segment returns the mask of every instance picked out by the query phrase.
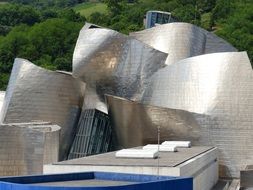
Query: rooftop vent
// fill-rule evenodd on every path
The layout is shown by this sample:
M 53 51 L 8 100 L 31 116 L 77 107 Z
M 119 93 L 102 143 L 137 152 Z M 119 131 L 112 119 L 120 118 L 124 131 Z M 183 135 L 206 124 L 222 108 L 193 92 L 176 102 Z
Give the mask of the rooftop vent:
M 191 142 L 189 141 L 165 141 L 161 144 L 163 145 L 176 146 L 178 148 L 190 148 L 191 146 Z
M 166 152 L 176 152 L 177 150 L 177 146 L 171 145 L 173 146 L 169 145 L 166 145 L 167 144 L 163 145 L 160 145 L 159 147 L 159 151 Z M 158 145 L 156 144 L 149 144 L 145 146 L 142 148 L 145 150 L 151 149 L 158 150 Z
M 158 157 L 158 150 L 154 149 L 146 149 L 148 150 L 142 149 L 123 149 L 121 150 L 116 152 L 115 156 L 118 158 L 148 158 L 153 159 Z

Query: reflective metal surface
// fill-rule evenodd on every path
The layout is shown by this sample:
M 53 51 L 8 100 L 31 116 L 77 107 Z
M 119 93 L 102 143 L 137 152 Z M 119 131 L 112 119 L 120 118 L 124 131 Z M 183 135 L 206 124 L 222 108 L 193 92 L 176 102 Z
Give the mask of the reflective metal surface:
M 138 99 L 140 96 L 150 77 L 159 69 L 165 66 L 164 62 L 167 56 L 167 54 L 154 49 L 143 43 L 124 35 L 112 30 L 99 28 L 93 29 L 88 29 L 85 26 L 80 32 L 79 38 L 78 38 L 73 58 L 73 76 L 81 79 L 88 84 L 85 103 L 85 108 L 89 109 L 96 108 L 104 112 L 104 109 L 96 105 L 98 104 L 102 105 L 104 101 L 104 94 L 107 93 L 132 99 Z
M 150 141 L 155 141 L 157 134 L 157 126 L 161 126 L 161 131 L 162 139 L 173 140 L 191 140 L 194 145 L 202 145 L 217 146 L 220 151 L 220 162 L 221 176 L 238 177 L 239 171 L 253 161 L 253 132 L 252 128 L 253 118 L 253 114 L 251 110 L 253 106 L 253 75 L 251 65 L 248 57 L 245 52 L 235 53 L 219 53 L 204 55 L 186 59 L 160 70 L 151 78 L 151 82 L 143 95 L 142 101 L 143 105 L 119 99 L 108 98 L 109 109 L 109 113 L 113 120 L 113 125 L 121 145 L 125 146 L 142 145 Z M 171 114 L 167 109 L 172 110 L 174 109 L 185 110 Z M 145 105 L 161 106 L 159 109 Z M 181 117 L 179 117 L 184 119 L 178 119 L 179 112 Z
M 242 138 L 251 139 L 247 134 L 251 134 L 250 126 L 253 121 L 250 111 L 252 86 L 252 70 L 246 53 L 237 53 L 235 48 L 217 36 L 193 25 L 185 23 L 170 23 L 139 32 L 132 33 L 131 36 L 141 41 L 137 41 L 111 30 L 105 29 L 90 29 L 86 27 L 81 31 L 76 47 L 73 60 L 73 76 L 80 78 L 88 84 L 84 108 L 97 108 L 99 104 L 105 107 L 103 99 L 104 93 L 141 102 L 152 106 L 141 105 L 129 102 L 117 104 L 108 97 L 109 114 L 113 121 L 115 131 L 119 146 L 130 147 L 156 142 L 156 126 L 162 126 L 162 138 L 166 140 L 170 139 L 177 140 L 191 140 L 197 145 L 208 145 L 217 146 L 221 149 L 220 162 L 223 167 L 221 175 L 230 176 L 238 176 L 240 168 L 244 166 L 253 156 L 250 152 L 245 152 L 236 142 L 243 143 Z M 239 136 L 234 136 L 239 129 L 244 132 Z M 150 46 L 160 51 L 154 51 Z M 227 52 L 231 53 L 216 53 L 214 52 Z M 228 142 L 234 146 L 227 146 Z M 169 53 L 167 55 L 160 52 Z M 107 111 L 104 107 L 102 110 Z
M 146 104 L 150 104 L 156 106 L 166 107 L 175 109 L 179 109 L 202 114 L 216 115 L 231 114 L 237 115 L 239 111 L 244 110 L 245 102 L 248 101 L 252 87 L 252 70 L 250 62 L 246 52 L 230 52 L 228 53 L 217 53 L 193 57 L 191 58 L 185 59 L 158 71 L 158 72 L 151 77 L 151 82 L 143 94 L 141 102 Z
M 47 123 L 20 123 L 18 124 L 1 124 L 0 127 L 0 176 L 28 175 L 33 174 L 37 174 L 42 173 L 43 168 L 43 164 L 46 164 L 58 161 L 59 146 L 60 126 L 54 125 Z
M 15 59 L 15 61 L 10 79 L 6 93 L 2 111 L 0 117 L 1 117 L 0 121 L 3 123 L 18 123 L 38 121 L 49 121 L 58 125 L 62 128 L 60 142 L 60 159 L 64 159 L 67 155 L 74 136 L 74 128 L 77 124 L 83 101 L 84 84 L 75 79 L 70 75 L 56 72 L 48 71 L 32 64 L 31 62 L 23 59 Z
M 187 23 L 171 23 L 146 30 L 134 33 L 129 37 L 112 30 L 102 28 L 92 24 L 85 25 L 81 31 L 77 42 L 73 58 L 73 78 L 70 73 L 46 71 L 23 59 L 16 59 L 13 68 L 0 117 L 0 123 L 17 123 L 37 121 L 49 121 L 61 126 L 60 147 L 60 159 L 66 158 L 75 135 L 78 119 L 81 123 L 84 118 L 79 118 L 82 107 L 84 113 L 90 109 L 97 109 L 105 113 L 109 110 L 109 115 L 112 121 L 114 134 L 118 148 L 138 146 L 157 142 L 157 128 L 161 127 L 161 140 L 191 140 L 193 145 L 217 146 L 220 151 L 221 176 L 238 177 L 240 170 L 253 161 L 253 133 L 252 129 L 253 117 L 253 75 L 250 62 L 245 52 L 239 52 L 228 43 L 209 32 Z M 40 147 L 38 151 L 41 156 L 41 149 L 45 150 L 43 155 L 50 155 L 50 151 L 57 152 L 57 149 L 52 150 L 51 145 L 57 145 L 57 138 L 48 137 L 48 146 L 41 147 L 44 136 L 40 133 L 33 138 L 34 129 L 24 128 L 2 125 L 0 129 L 0 142 L 11 142 L 10 152 L 1 154 L 3 162 L 0 166 L 7 163 L 6 159 L 16 151 L 11 144 L 19 142 L 22 146 L 19 150 L 27 151 L 25 155 L 36 154 L 34 147 Z M 30 159 L 23 156 L 21 166 L 28 167 Z M 8 143 L 3 143 L 1 151 L 6 150 Z M 39 171 L 31 166 L 26 172 Z M 77 148 L 85 148 L 76 139 Z M 44 162 L 49 162 L 55 158 L 46 157 Z M 5 139 L 8 133 L 16 138 Z M 89 129 L 104 125 L 89 125 Z M 79 79 L 87 83 L 86 87 Z M 21 137 L 25 133 L 30 137 Z M 105 101 L 104 94 L 109 94 Z M 84 136 L 83 131 L 78 131 Z
M 112 125 L 117 147 L 115 148 L 119 149 L 139 146 L 149 144 L 157 144 L 158 136 L 158 127 L 160 127 L 160 139 L 162 143 L 162 141 L 175 139 L 176 140 L 187 140 L 189 139 L 197 141 L 200 137 L 199 130 L 200 132 L 200 126 L 195 119 L 192 113 L 186 111 L 146 105 L 114 96 L 106 95 L 108 106 L 109 115 L 112 121 Z
M 173 64 L 182 59 L 199 55 L 218 52 L 230 52 L 237 51 L 235 48 L 225 41 L 214 34 L 188 23 L 182 23 L 176 22 L 178 23 L 173 23 L 165 24 L 141 31 L 132 33 L 130 35 L 139 40 L 151 46 L 156 49 L 169 54 L 168 55 L 166 62 L 167 65 Z

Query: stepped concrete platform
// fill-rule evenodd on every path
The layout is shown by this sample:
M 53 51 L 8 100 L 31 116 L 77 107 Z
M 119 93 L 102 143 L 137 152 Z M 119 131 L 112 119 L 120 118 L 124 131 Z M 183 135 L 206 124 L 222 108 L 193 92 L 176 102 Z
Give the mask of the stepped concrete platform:
M 115 152 L 111 152 L 103 154 L 85 157 L 51 164 L 44 165 L 44 174 L 62 173 L 77 172 L 92 171 L 113 172 L 156 175 L 158 174 L 164 176 L 188 176 L 194 178 L 194 190 L 210 190 L 217 183 L 218 179 L 218 165 L 217 161 L 218 151 L 216 147 L 210 147 L 194 146 L 190 148 L 178 148 L 178 152 L 159 152 L 159 168 L 158 165 L 158 159 L 147 159 L 125 158 L 115 158 Z

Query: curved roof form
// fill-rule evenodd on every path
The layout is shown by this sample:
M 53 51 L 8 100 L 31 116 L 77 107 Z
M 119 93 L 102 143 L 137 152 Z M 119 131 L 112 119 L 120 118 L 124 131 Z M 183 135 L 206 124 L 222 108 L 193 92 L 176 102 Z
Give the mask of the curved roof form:
M 61 148 L 60 152 L 61 154 L 60 158 L 64 159 L 66 155 L 73 138 L 74 126 L 77 124 L 83 101 L 84 83 L 81 82 L 75 79 L 70 75 L 46 70 L 39 67 L 24 59 L 17 58 L 15 60 L 8 86 L 0 118 L 0 123 L 20 123 L 38 121 L 49 121 L 62 127 L 61 136 Z
M 153 76 L 154 83 L 151 84 L 145 93 L 144 104 L 131 101 L 119 97 L 107 96 L 108 109 L 119 146 L 124 147 L 140 146 L 149 143 L 157 143 L 157 128 L 160 127 L 161 135 L 161 141 L 166 140 L 190 140 L 193 145 L 217 146 L 220 151 L 219 157 L 220 171 L 220 176 L 233 177 L 239 177 L 239 171 L 246 167 L 247 164 L 251 163 L 253 156 L 252 138 L 253 134 L 252 130 L 253 116 L 251 111 L 253 103 L 253 76 L 251 67 L 246 52 L 239 53 L 225 53 L 205 55 L 186 59 L 176 64 L 167 67 Z M 149 104 L 157 104 L 162 107 L 147 105 Z M 153 96 L 149 97 L 148 94 Z
M 202 145 L 211 145 L 216 146 L 221 150 L 220 161 L 223 172 L 222 176 L 238 177 L 239 171 L 245 167 L 253 158 L 253 150 L 252 146 L 247 146 L 243 147 L 246 141 L 252 142 L 252 130 L 253 116 L 251 111 L 253 103 L 253 74 L 250 62 L 246 52 L 231 52 L 229 53 L 217 53 L 198 56 L 182 60 L 159 71 L 151 78 L 151 83 L 147 88 L 143 96 L 142 103 L 174 109 L 179 109 L 209 116 L 209 118 L 197 118 L 203 132 L 200 133 L 200 139 L 197 144 Z
M 240 99 L 245 100 L 251 96 L 250 92 L 253 90 L 253 74 L 250 62 L 246 52 L 230 52 L 228 53 L 217 53 L 198 56 L 182 60 L 172 65 L 165 67 L 152 76 L 151 82 L 146 88 L 142 98 L 142 103 L 158 106 L 176 109 L 180 109 L 201 114 L 214 114 L 216 109 L 224 109 L 225 102 L 228 106 L 235 104 Z M 227 111 L 231 111 L 231 107 L 227 107 Z M 243 104 L 235 105 L 238 106 L 245 106 Z
M 143 89 L 146 85 L 150 77 L 159 69 L 165 66 L 164 64 L 167 54 L 154 49 L 147 45 L 137 40 L 112 30 L 100 28 L 90 29 L 85 28 L 80 31 L 80 34 L 75 49 L 73 59 L 73 76 L 81 79 L 88 85 L 88 89 L 90 89 L 90 97 L 86 96 L 87 99 L 94 100 L 92 101 L 85 101 L 85 104 L 95 104 L 98 102 L 104 102 L 103 94 L 107 93 L 132 99 L 136 99 L 140 96 Z M 89 108 L 96 107 L 93 105 L 85 105 Z
M 169 65 L 186 58 L 200 55 L 204 54 L 220 52 L 231 52 L 238 51 L 234 47 L 225 41 L 214 34 L 200 28 L 194 25 L 187 23 L 174 22 L 174 23 L 165 24 L 141 31 L 131 33 L 130 35 L 139 40 L 149 45 L 158 50 L 163 52 L 168 53 L 168 56 L 165 64 Z

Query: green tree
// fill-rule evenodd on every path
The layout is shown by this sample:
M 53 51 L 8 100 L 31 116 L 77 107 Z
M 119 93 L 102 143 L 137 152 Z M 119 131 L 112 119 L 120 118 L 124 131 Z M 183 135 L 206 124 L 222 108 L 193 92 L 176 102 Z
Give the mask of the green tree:
M 212 11 L 213 19 L 215 23 L 218 19 L 219 20 L 228 18 L 233 9 L 233 0 L 217 0 L 216 4 L 213 10 Z
M 252 23 L 253 17 L 253 4 L 250 2 L 244 1 L 242 2 L 237 2 L 235 5 L 233 13 L 231 13 L 230 17 L 224 21 L 224 19 L 222 19 L 218 20 L 218 24 L 219 26 L 217 32 L 216 30 L 216 34 L 222 37 L 228 41 L 241 51 L 247 51 L 253 65 L 253 21 Z
M 14 26 L 22 23 L 30 25 L 32 25 L 37 22 L 40 22 L 40 14 L 37 10 L 30 6 L 23 6 L 8 4 L 6 5 L 0 6 L 0 25 L 7 26 Z
M 124 0 L 104 0 L 105 4 L 106 3 L 112 14 L 112 15 L 116 15 L 120 13 L 121 12 L 123 8 L 123 4 Z
M 9 79 L 9 73 L 0 73 L 0 90 L 4 90 L 8 87 L 7 86 Z
M 79 31 L 83 25 L 86 19 L 73 11 L 69 6 L 73 6 L 74 4 L 83 2 L 86 0 L 10 0 L 20 4 L 16 5 L 10 4 L 0 6 L 0 90 L 6 87 L 13 61 L 15 57 L 22 57 L 30 60 L 36 64 L 48 69 L 57 70 L 55 69 L 70 71 L 73 51 Z M 171 12 L 180 21 L 196 24 L 208 30 L 211 30 L 229 42 L 241 51 L 247 51 L 253 65 L 253 7 L 252 0 L 149 0 L 143 0 L 131 2 L 127 0 L 104 0 L 109 9 L 109 14 L 104 14 L 97 12 L 93 13 L 88 19 L 89 22 L 113 29 L 126 34 L 143 29 L 143 18 L 147 11 L 152 10 L 159 10 Z M 59 9 L 59 7 L 64 7 L 64 9 Z
M 8 77 L 12 67 L 13 62 L 16 57 L 21 57 L 29 60 L 45 68 L 54 70 L 57 69 L 69 71 L 71 70 L 71 62 L 74 48 L 79 31 L 83 25 L 83 23 L 74 22 L 64 19 L 54 18 L 56 19 L 49 19 L 41 23 L 38 23 L 32 26 L 25 25 L 21 25 L 13 28 L 11 32 L 4 37 L 0 38 L 0 88 L 3 89 L 6 85 L 7 80 L 6 77 Z

